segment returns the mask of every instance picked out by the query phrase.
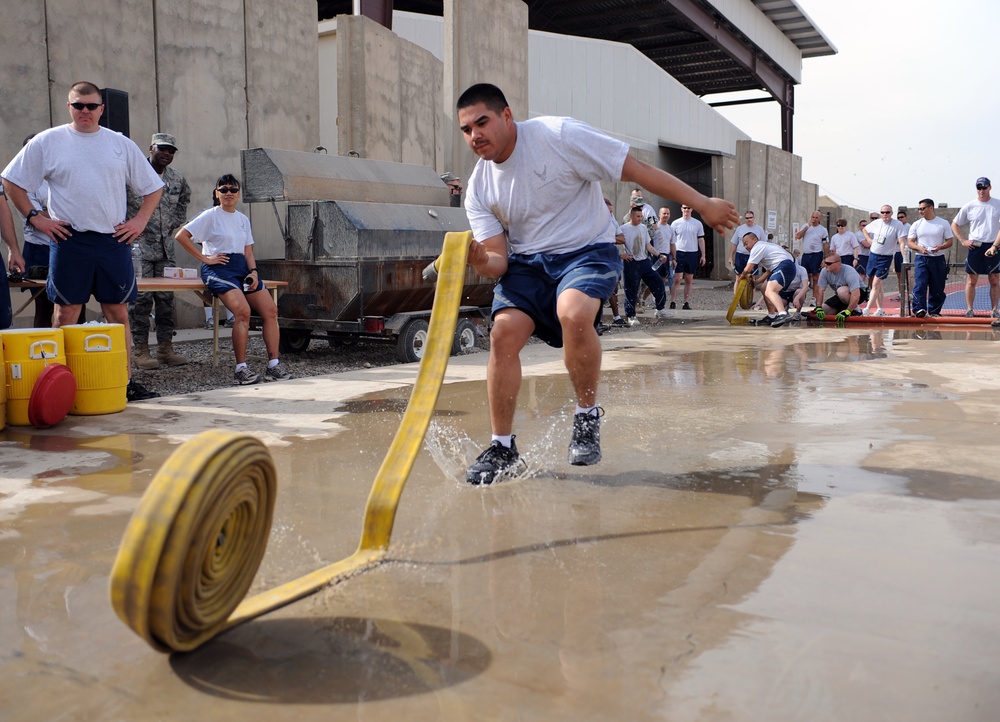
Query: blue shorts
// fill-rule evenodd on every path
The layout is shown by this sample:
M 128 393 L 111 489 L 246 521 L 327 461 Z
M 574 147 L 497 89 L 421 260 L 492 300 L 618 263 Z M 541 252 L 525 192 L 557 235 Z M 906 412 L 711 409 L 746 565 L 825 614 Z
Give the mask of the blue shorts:
M 749 260 L 749 254 L 743 254 L 736 252 L 734 258 L 734 269 L 737 274 L 741 274 L 745 268 Z
M 787 290 L 794 281 L 797 274 L 795 261 L 785 259 L 776 268 L 772 270 L 767 282 L 768 283 L 775 281 L 779 283 L 781 287 L 778 292 Z
M 824 255 L 822 251 L 811 253 L 803 253 L 801 257 L 801 264 L 806 270 L 809 275 L 816 275 L 820 273 Z
M 895 272 L 899 273 L 902 271 L 903 261 L 903 257 L 901 251 L 896 251 L 893 256 L 893 263 Z
M 991 275 L 1000 272 L 1000 253 L 991 257 L 987 257 L 985 253 L 991 246 L 991 242 L 984 242 L 978 247 L 973 247 L 969 249 L 965 265 L 965 273 L 972 275 Z
M 697 272 L 701 256 L 700 251 L 676 251 L 677 261 L 675 268 L 675 274 L 693 274 Z
M 855 264 L 855 258 L 852 253 L 851 255 L 842 255 L 840 256 L 842 264 L 848 267 L 854 268 Z
M 25 264 L 25 276 L 28 277 L 28 271 L 32 268 L 45 267 L 47 276 L 47 270 L 50 264 L 50 246 L 47 246 L 35 243 L 25 242 L 22 249 L 22 254 Z M 37 280 L 40 280 L 46 276 L 39 275 Z
M 863 275 L 867 275 L 867 270 L 869 259 L 871 254 L 859 254 L 858 259 L 858 264 L 856 268 L 859 274 Z
M 130 244 L 120 242 L 110 234 L 73 230 L 70 237 L 53 245 L 50 254 L 49 274 L 47 281 L 47 295 L 53 303 L 61 305 L 76 305 L 86 303 L 92 295 L 99 303 L 122 304 L 135 300 L 137 293 L 135 272 L 133 267 Z
M 562 329 L 556 313 L 557 297 L 565 290 L 572 288 L 578 290 L 595 299 L 607 299 L 614 290 L 623 265 L 615 243 L 596 243 L 574 252 L 562 254 L 511 254 L 508 259 L 508 268 L 495 287 L 492 308 L 492 315 L 506 308 L 516 308 L 531 317 L 535 325 L 534 335 L 553 347 L 562 347 Z
M 881 255 L 873 253 L 870 254 L 867 269 L 867 275 L 870 277 L 876 277 L 880 279 L 885 279 L 888 275 L 891 264 L 893 260 L 893 256 L 889 255 Z
M 263 281 L 259 280 L 259 273 L 257 288 L 253 291 L 243 291 L 243 285 L 245 277 L 250 274 L 244 254 L 229 253 L 227 264 L 214 265 L 202 264 L 201 269 L 202 281 L 213 295 L 220 296 L 232 290 L 238 290 L 246 294 L 254 293 L 261 290 L 265 290 Z

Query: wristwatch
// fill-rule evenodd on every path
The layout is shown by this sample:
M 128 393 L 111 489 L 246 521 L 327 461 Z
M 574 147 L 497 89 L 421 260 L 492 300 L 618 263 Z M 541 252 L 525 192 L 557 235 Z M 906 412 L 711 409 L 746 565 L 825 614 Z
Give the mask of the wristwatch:
M 30 222 L 30 219 L 37 215 L 38 215 L 42 212 L 37 209 L 33 209 L 29 211 L 25 218 L 26 223 Z

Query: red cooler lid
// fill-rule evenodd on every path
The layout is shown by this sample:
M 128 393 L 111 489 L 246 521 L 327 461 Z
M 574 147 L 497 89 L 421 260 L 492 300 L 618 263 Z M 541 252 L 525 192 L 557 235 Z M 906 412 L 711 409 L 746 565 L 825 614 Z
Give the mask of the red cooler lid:
M 28 405 L 28 418 L 30 423 L 37 428 L 48 428 L 62 421 L 67 415 L 73 404 L 77 387 L 76 381 L 69 367 L 63 364 L 54 363 L 47 366 L 39 375 L 32 389 Z

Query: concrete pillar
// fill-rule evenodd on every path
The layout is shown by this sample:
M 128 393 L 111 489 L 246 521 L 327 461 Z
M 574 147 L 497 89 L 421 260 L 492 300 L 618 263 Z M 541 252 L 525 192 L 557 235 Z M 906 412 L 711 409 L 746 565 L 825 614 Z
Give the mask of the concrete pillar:
M 522 0 L 444 0 L 445 33 L 444 40 L 444 68 L 443 97 L 444 115 L 451 120 L 453 130 L 450 135 L 445 131 L 443 142 L 447 168 L 466 181 L 477 159 L 467 147 L 457 127 L 455 105 L 458 98 L 467 87 L 480 82 L 493 83 L 502 89 L 517 121 L 529 118 L 528 97 L 528 7 Z

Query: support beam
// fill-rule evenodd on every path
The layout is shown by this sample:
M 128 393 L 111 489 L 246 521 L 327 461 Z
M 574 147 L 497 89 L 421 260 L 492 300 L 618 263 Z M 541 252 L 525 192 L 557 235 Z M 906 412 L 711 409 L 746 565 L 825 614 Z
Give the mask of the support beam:
M 360 14 L 378 23 L 387 29 L 392 30 L 393 0 L 360 0 L 361 10 Z

